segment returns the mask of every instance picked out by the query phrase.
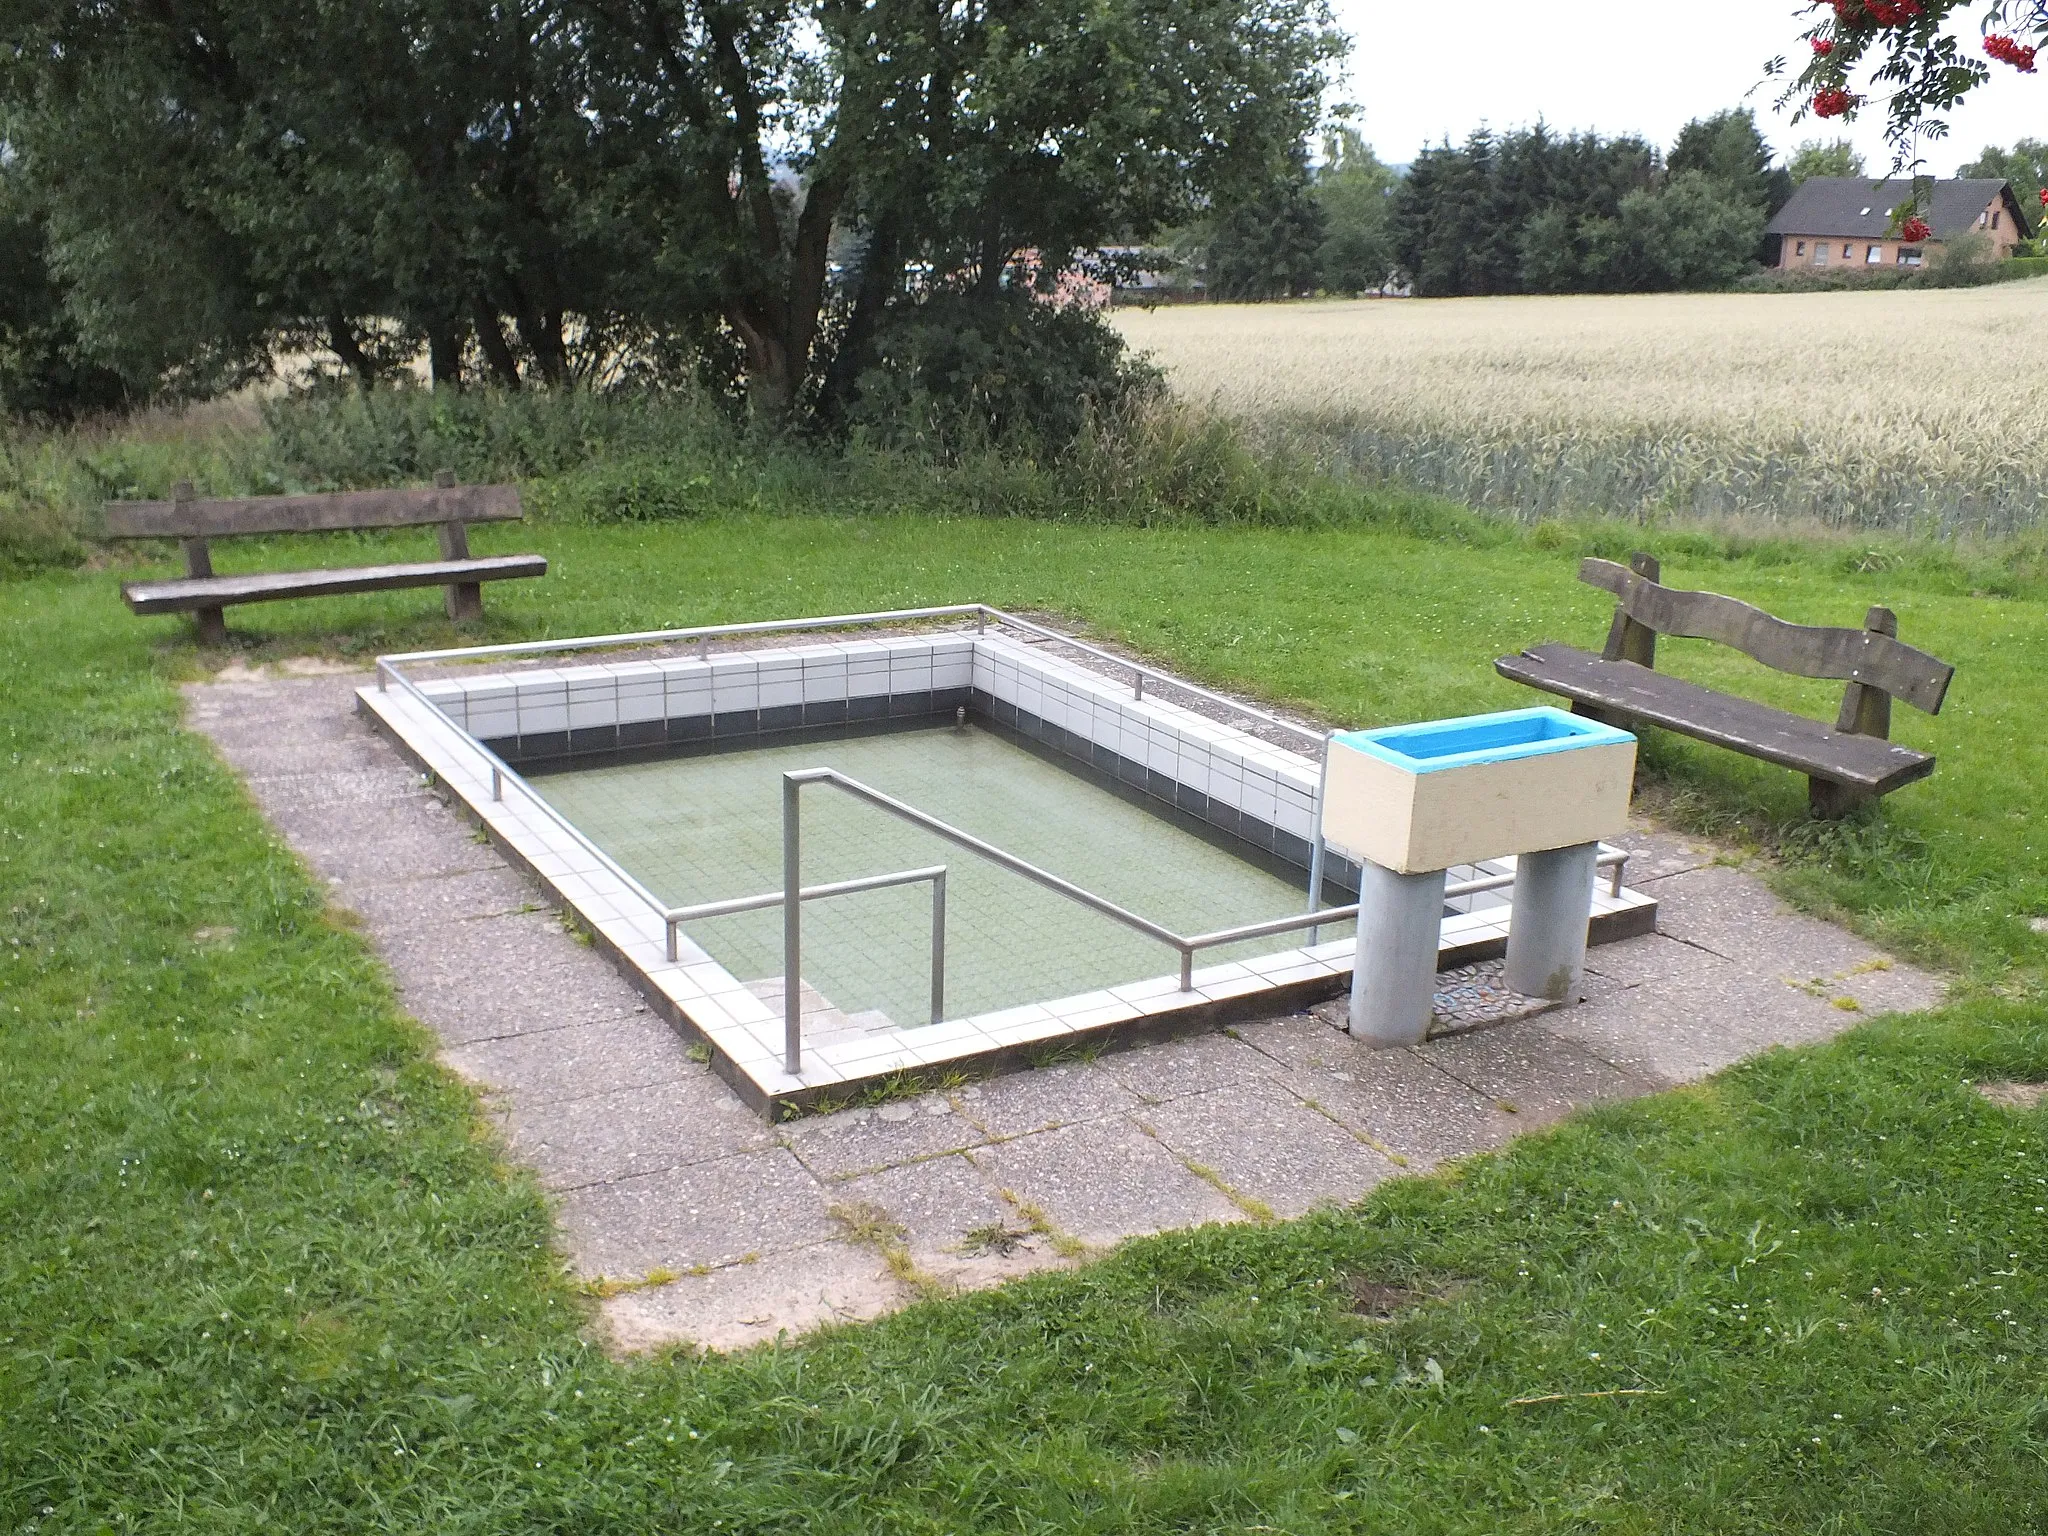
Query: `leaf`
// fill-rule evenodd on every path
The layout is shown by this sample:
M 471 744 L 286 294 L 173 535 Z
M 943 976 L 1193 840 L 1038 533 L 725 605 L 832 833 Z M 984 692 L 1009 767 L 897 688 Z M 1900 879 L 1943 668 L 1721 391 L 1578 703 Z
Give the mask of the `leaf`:
M 1440 1388 L 1445 1384 L 1445 1374 L 1440 1364 L 1435 1357 L 1427 1357 L 1423 1366 L 1423 1375 L 1428 1385 Z
M 1359 1437 L 1356 1431 L 1346 1427 L 1340 1426 L 1335 1429 L 1335 1436 L 1341 1444 L 1350 1445 L 1357 1443 Z

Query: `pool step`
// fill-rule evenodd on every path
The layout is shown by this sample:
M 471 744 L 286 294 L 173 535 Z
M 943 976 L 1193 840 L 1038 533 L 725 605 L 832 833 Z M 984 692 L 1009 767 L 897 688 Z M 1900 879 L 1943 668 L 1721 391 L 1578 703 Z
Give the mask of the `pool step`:
M 806 1047 L 896 1030 L 896 1022 L 880 1009 L 848 1014 L 826 998 L 808 981 L 801 985 L 802 1027 Z M 777 976 L 747 981 L 744 986 L 779 1016 L 782 1012 L 785 994 L 784 978 Z

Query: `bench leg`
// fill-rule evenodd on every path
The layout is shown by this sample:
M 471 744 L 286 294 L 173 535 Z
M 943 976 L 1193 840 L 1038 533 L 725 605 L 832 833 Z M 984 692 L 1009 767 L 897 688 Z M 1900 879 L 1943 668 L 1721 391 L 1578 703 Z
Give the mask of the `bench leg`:
M 223 610 L 219 608 L 204 608 L 194 610 L 197 640 L 202 646 L 223 646 L 227 644 L 227 634 Z
M 1627 729 L 1625 717 L 1583 701 L 1573 701 L 1571 711 L 1574 715 L 1593 720 L 1598 723 L 1619 729 Z
M 1818 820 L 1840 820 L 1871 797 L 1862 792 L 1834 782 L 1809 776 L 1809 806 L 1811 814 Z
M 482 619 L 481 583 L 454 583 L 445 588 L 445 604 L 447 615 L 450 619 L 457 622 Z

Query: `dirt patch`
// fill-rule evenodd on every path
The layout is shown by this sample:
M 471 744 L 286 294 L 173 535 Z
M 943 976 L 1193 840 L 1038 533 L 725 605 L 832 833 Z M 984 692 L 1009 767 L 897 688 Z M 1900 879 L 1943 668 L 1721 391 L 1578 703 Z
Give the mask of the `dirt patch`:
M 2012 1081 L 1981 1082 L 1975 1085 L 1978 1093 L 1988 1101 L 2003 1108 L 2025 1111 L 2039 1107 L 2048 1096 L 2048 1083 L 2027 1083 Z
M 1363 1275 L 1352 1275 L 1347 1281 L 1352 1313 L 1372 1321 L 1390 1321 L 1403 1312 L 1425 1303 L 1449 1300 L 1469 1289 L 1469 1282 L 1461 1280 L 1413 1281 L 1403 1284 L 1374 1279 Z

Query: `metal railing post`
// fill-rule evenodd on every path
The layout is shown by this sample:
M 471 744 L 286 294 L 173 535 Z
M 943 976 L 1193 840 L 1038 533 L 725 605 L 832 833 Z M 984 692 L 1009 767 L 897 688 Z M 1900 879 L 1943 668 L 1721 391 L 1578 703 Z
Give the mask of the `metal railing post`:
M 784 967 L 785 1069 L 793 1075 L 801 1072 L 801 1032 L 802 984 L 801 969 L 800 780 L 786 773 L 783 781 Z
M 1325 863 L 1325 845 L 1323 831 L 1323 819 L 1327 788 L 1330 745 L 1337 733 L 1332 732 L 1325 740 L 1317 787 L 1312 834 L 1308 912 L 1314 914 L 1319 910 L 1322 901 Z M 1307 930 L 1308 942 L 1312 945 L 1320 942 L 1320 925 Z
M 942 871 L 932 879 L 931 981 L 930 1022 L 937 1025 L 944 1018 L 946 953 L 946 874 Z
M 1185 944 L 1180 948 L 1179 991 L 1188 992 L 1193 990 L 1192 976 L 1195 946 Z
M 493 801 L 503 801 L 503 770 L 494 764 L 491 769 L 492 797 Z
M 668 917 L 665 922 L 666 932 L 666 957 L 671 962 L 679 961 L 679 938 L 680 920 L 674 917 Z

